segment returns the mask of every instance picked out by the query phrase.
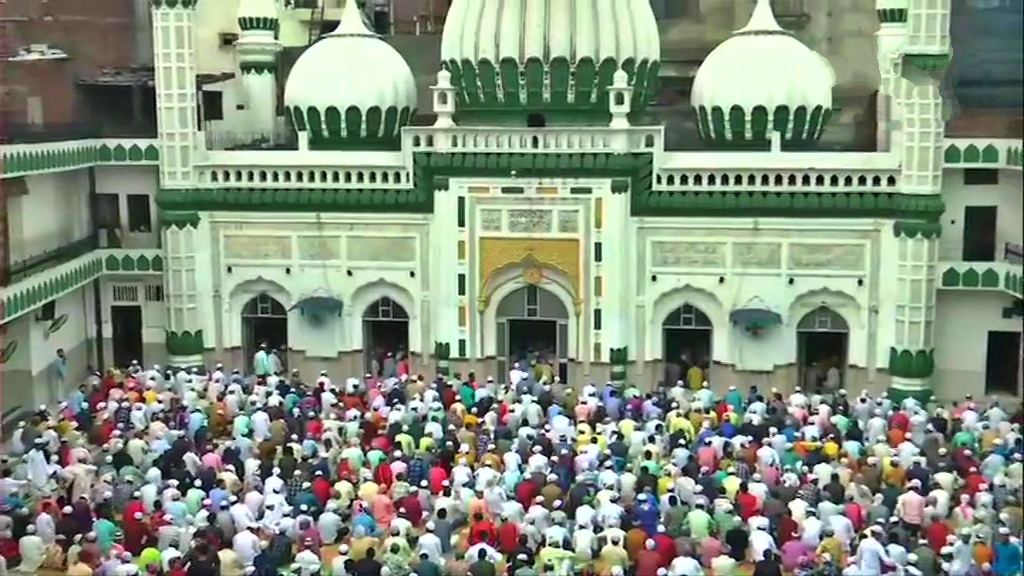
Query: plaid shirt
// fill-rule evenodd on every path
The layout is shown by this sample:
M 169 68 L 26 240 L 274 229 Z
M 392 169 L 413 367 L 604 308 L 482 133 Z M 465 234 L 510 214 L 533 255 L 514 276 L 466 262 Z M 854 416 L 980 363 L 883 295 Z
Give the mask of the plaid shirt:
M 286 494 L 287 500 L 290 504 L 296 502 L 299 494 L 302 492 L 303 483 L 306 481 L 300 476 L 293 476 L 293 478 L 288 481 L 286 485 Z
M 426 480 L 426 463 L 422 458 L 416 457 L 410 460 L 407 471 L 408 479 L 410 485 L 416 488 L 418 488 L 421 481 Z
M 737 461 L 734 465 L 736 475 L 741 481 L 746 482 L 750 480 L 751 472 L 748 465 L 742 461 Z

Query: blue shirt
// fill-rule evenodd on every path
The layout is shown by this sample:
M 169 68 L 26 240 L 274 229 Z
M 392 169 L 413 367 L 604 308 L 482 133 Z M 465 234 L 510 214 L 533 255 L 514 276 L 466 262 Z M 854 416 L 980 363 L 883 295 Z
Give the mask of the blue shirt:
M 994 546 L 994 557 L 992 569 L 995 576 L 1016 576 L 1022 574 L 1022 552 L 1020 547 L 1009 542 L 997 542 Z

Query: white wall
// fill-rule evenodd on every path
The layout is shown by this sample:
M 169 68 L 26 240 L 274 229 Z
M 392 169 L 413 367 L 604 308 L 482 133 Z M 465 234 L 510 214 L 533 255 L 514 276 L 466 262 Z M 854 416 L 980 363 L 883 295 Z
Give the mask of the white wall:
M 55 313 L 58 318 L 67 314 L 67 321 L 57 332 L 47 335 L 48 322 L 35 322 L 35 312 L 28 315 L 31 322 L 31 368 L 34 374 L 47 371 L 54 360 L 57 349 L 63 349 L 70 355 L 71 351 L 84 344 L 88 347 L 88 341 L 92 338 L 94 331 L 94 324 L 92 312 L 92 301 L 93 297 L 91 284 L 86 286 L 57 300 Z M 69 377 L 82 376 L 73 371 L 73 367 L 69 365 Z M 91 359 L 95 354 L 87 353 Z
M 237 13 L 240 0 L 219 0 L 215 2 L 200 2 L 197 6 L 195 20 L 195 52 L 197 60 L 197 74 L 229 72 L 236 70 L 235 57 L 235 49 L 231 46 L 222 46 L 219 37 L 221 33 L 231 33 L 238 34 Z
M 945 290 L 939 292 L 936 319 L 936 369 L 933 379 L 933 387 L 940 398 L 961 398 L 966 394 L 972 394 L 977 398 L 984 395 L 988 332 L 995 331 L 1020 332 L 1022 328 L 1022 318 L 1003 319 L 1002 309 L 1012 304 L 1012 297 L 996 291 L 972 290 Z
M 156 195 L 159 185 L 158 180 L 159 172 L 156 166 L 100 166 L 95 169 L 97 194 L 115 194 L 119 195 L 120 231 L 123 248 L 144 248 L 157 247 L 159 243 L 159 225 L 157 216 Z M 143 194 L 150 196 L 151 232 L 147 234 L 133 233 L 129 229 L 128 195 Z
M 942 218 L 943 229 L 939 247 L 939 261 L 960 261 L 962 257 L 963 229 L 964 208 L 968 206 L 998 206 L 996 238 L 996 259 L 1001 260 L 1003 247 L 1006 242 L 1021 243 L 1024 236 L 1024 203 L 1022 203 L 1022 171 L 999 170 L 999 185 L 980 185 L 966 186 L 963 182 L 963 170 L 945 170 L 943 182 L 943 199 L 946 205 L 946 210 Z
M 90 229 L 90 206 L 88 176 L 87 170 L 75 170 L 50 174 L 26 176 L 27 194 L 8 198 L 8 209 L 11 261 L 16 262 L 62 246 L 85 237 Z

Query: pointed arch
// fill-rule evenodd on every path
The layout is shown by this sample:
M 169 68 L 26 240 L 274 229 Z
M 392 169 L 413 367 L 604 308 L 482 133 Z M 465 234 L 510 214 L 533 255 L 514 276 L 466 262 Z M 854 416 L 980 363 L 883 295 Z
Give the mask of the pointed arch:
M 665 348 L 666 322 L 678 320 L 676 328 L 692 328 L 710 332 L 710 346 L 711 360 L 722 361 L 720 356 L 727 350 L 728 320 L 726 309 L 719 298 L 711 291 L 690 284 L 686 284 L 669 289 L 657 296 L 650 307 L 650 314 L 647 320 L 648 329 L 645 345 L 645 356 L 647 360 L 664 360 Z
M 236 314 L 240 313 L 251 299 L 261 294 L 267 294 L 283 306 L 287 310 L 292 306 L 293 300 L 289 290 L 279 282 L 265 278 L 261 276 L 240 281 L 230 288 L 228 299 L 230 309 Z
M 857 299 L 847 293 L 826 288 L 818 288 L 805 291 L 793 299 L 789 307 L 787 321 L 795 329 L 803 318 L 809 313 L 821 307 L 825 307 L 839 315 L 846 323 L 848 328 L 852 331 L 854 327 L 859 327 L 863 326 L 862 313 L 862 308 Z
M 359 318 L 364 317 L 368 309 L 382 298 L 387 298 L 401 306 L 411 321 L 416 315 L 415 300 L 410 292 L 401 285 L 380 278 L 373 281 L 365 283 L 355 289 L 347 300 L 351 303 L 350 311 Z

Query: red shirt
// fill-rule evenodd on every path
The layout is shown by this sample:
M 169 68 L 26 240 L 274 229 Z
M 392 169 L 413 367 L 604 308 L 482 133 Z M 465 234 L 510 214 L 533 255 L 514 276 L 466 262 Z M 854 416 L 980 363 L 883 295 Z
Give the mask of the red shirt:
M 925 538 L 927 539 L 929 547 L 937 554 L 946 546 L 947 537 L 951 535 L 951 531 L 945 523 L 940 521 L 930 524 L 925 530 Z
M 400 515 L 410 522 L 413 526 L 418 527 L 421 525 L 423 518 L 423 510 L 422 505 L 418 497 L 414 493 L 402 498 L 399 502 L 399 510 L 405 509 L 405 513 Z
M 792 517 L 783 517 L 779 522 L 777 534 L 777 543 L 780 548 L 784 544 L 789 541 L 794 539 L 800 527 Z
M 984 477 L 977 473 L 970 473 L 964 480 L 965 486 L 964 491 L 972 497 L 980 491 L 980 485 L 985 483 Z
M 754 495 L 748 492 L 737 494 L 736 501 L 740 517 L 745 521 L 755 515 L 760 506 L 759 499 Z
M 516 500 L 527 510 L 533 503 L 540 491 L 540 487 L 534 482 L 530 480 L 526 480 L 521 482 L 516 488 Z
M 307 420 L 306 427 L 306 433 L 314 439 L 319 440 L 323 432 L 323 423 L 317 419 Z
M 518 539 L 520 532 L 516 524 L 510 522 L 506 522 L 497 527 L 498 539 L 498 547 L 499 551 L 507 555 L 515 552 L 518 548 Z
M 655 545 L 655 551 L 659 554 L 661 561 L 660 567 L 667 568 L 676 556 L 676 549 L 674 540 L 668 535 L 663 532 L 658 532 L 653 538 Z
M 638 553 L 637 557 L 635 575 L 638 576 L 657 576 L 657 572 L 661 565 L 661 556 L 656 552 L 652 550 L 643 550 Z
M 442 466 L 433 466 L 429 471 L 428 476 L 431 492 L 436 495 L 440 494 L 444 488 L 443 484 L 448 478 L 448 474 Z
M 311 491 L 316 498 L 320 502 L 321 506 L 325 506 L 330 497 L 332 487 L 329 481 L 322 476 L 318 476 L 312 481 Z
M 909 428 L 909 418 L 904 412 L 896 412 L 891 417 L 889 423 L 889 427 L 904 431 L 905 433 Z
M 468 538 L 468 544 L 471 546 L 482 542 L 486 542 L 493 545 L 498 542 L 498 532 L 494 525 L 491 521 L 485 519 L 475 523 L 471 526 Z

